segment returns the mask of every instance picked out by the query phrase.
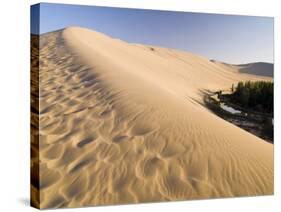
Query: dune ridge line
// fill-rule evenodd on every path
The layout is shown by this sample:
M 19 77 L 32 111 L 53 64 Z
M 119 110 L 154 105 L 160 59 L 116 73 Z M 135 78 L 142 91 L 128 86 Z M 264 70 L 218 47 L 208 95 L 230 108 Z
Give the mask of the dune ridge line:
M 231 124 L 216 116 L 204 107 L 203 92 L 229 88 L 233 83 L 249 80 L 272 80 L 272 77 L 242 73 L 234 66 L 230 66 L 187 52 L 159 47 L 128 43 L 89 29 L 77 27 L 71 27 L 46 34 L 40 36 L 40 70 L 39 74 L 40 92 L 39 100 L 40 142 L 40 208 L 75 207 L 98 205 L 196 199 L 273 194 L 273 145 Z

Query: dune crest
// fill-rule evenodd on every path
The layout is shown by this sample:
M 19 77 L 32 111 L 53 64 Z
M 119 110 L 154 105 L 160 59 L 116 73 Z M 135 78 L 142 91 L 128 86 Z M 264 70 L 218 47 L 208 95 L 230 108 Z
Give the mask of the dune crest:
M 251 63 L 243 64 L 230 64 L 222 62 L 217 61 L 215 60 L 211 60 L 211 62 L 215 63 L 215 64 L 223 66 L 226 68 L 234 69 L 235 71 L 235 72 L 247 74 L 262 76 L 264 79 L 268 79 L 269 80 L 273 78 L 274 65 L 272 63 L 260 62 Z
M 237 69 L 214 63 L 203 57 L 182 51 L 138 44 L 130 44 L 91 30 L 77 27 L 71 27 L 63 30 L 45 34 L 40 36 L 40 153 L 40 166 L 41 208 L 56 207 L 75 207 L 90 205 L 116 204 L 173 200 L 184 200 L 208 198 L 273 194 L 273 145 L 225 121 L 214 115 L 204 107 L 203 96 L 205 91 L 227 88 L 241 80 L 255 80 L 268 79 L 261 76 L 237 73 Z

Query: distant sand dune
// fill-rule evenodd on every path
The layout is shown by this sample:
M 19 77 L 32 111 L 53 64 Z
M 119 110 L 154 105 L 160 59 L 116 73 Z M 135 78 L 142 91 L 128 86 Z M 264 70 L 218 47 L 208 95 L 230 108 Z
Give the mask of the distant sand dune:
M 243 73 L 254 74 L 264 76 L 273 77 L 273 64 L 269 63 L 264 63 L 260 62 L 258 63 L 251 63 L 247 64 L 237 65 L 236 66 L 242 74 Z
M 229 64 L 220 62 L 213 60 L 211 60 L 212 62 L 230 67 L 236 69 L 237 72 L 242 73 L 254 75 L 257 75 L 271 78 L 273 77 L 274 65 L 271 63 L 260 62 L 243 64 L 237 65 Z
M 145 202 L 256 195 L 273 194 L 273 145 L 219 118 L 202 106 L 204 91 L 230 88 L 232 84 L 242 80 L 251 80 L 270 79 L 259 76 L 238 73 L 236 69 L 211 62 L 206 58 L 182 51 L 127 43 L 120 40 L 113 39 L 103 34 L 78 27 L 73 27 L 63 30 L 41 35 L 40 58 L 40 166 L 41 208 L 56 207 L 76 207 L 90 205 L 119 204 Z

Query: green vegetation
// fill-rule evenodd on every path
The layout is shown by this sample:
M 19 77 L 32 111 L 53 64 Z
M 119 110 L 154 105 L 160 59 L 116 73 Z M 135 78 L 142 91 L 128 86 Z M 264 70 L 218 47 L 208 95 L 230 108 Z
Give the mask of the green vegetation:
M 204 100 L 206 106 L 216 114 L 224 119 L 265 140 L 269 142 L 273 143 L 274 128 L 273 123 L 273 87 L 273 82 L 260 81 L 254 82 L 249 81 L 247 82 L 239 82 L 236 87 L 233 83 L 231 90 L 231 94 L 222 92 L 222 90 L 215 92 L 219 100 L 217 100 L 211 96 L 206 96 Z M 233 108 L 242 112 L 238 114 L 233 114 L 221 108 L 221 103 Z
M 262 81 L 253 82 L 247 81 L 249 82 L 239 82 L 236 88 L 232 87 L 233 94 L 230 95 L 230 101 L 235 104 L 239 105 L 247 109 L 254 110 L 257 112 L 265 113 L 269 113 L 272 114 L 273 112 L 273 84 L 272 82 L 268 82 Z

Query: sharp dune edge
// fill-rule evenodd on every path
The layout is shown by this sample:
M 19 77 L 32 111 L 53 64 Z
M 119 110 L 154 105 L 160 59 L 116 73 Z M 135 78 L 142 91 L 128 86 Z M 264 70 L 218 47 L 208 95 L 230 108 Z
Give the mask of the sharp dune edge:
M 225 121 L 214 115 L 204 107 L 203 96 L 205 91 L 230 88 L 232 84 L 242 80 L 269 80 L 273 78 L 242 74 L 232 67 L 212 62 L 205 58 L 186 52 L 170 49 L 127 43 L 90 30 L 77 27 L 71 27 L 66 29 L 46 34 L 40 36 L 40 167 L 40 208 L 59 207 L 75 207 L 91 205 L 118 204 L 175 200 L 183 200 L 254 195 L 265 195 L 273 193 L 273 145 Z

